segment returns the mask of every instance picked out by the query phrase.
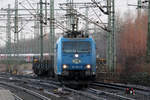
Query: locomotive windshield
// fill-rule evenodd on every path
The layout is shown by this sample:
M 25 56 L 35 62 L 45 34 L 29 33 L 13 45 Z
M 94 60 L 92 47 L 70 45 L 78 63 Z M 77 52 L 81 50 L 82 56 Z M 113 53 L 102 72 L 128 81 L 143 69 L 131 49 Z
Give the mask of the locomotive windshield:
M 66 53 L 89 53 L 90 51 L 91 46 L 89 42 L 81 41 L 76 42 L 78 41 L 74 42 L 63 42 L 63 52 Z

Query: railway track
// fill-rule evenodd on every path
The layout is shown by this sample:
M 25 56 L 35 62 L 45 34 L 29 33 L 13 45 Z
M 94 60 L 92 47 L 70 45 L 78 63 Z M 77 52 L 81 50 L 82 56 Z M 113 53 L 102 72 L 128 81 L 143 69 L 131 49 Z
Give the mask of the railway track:
M 0 82 L 0 84 L 8 89 L 10 89 L 11 87 L 11 92 L 13 87 L 14 90 L 17 90 L 26 94 L 28 94 L 28 96 L 31 97 L 27 99 L 30 100 L 30 98 L 35 98 L 32 100 L 51 100 L 51 99 L 45 96 L 31 90 L 26 88 L 24 88 L 20 86 L 15 85 L 15 84 L 4 82 Z M 18 100 L 24 100 L 23 96 L 22 98 L 21 98 L 15 94 L 13 92 L 13 96 Z
M 111 83 L 95 82 L 91 84 L 92 86 L 95 85 L 93 86 L 104 87 L 114 89 L 125 91 L 127 88 L 131 88 L 129 89 L 133 88 L 136 92 L 137 93 L 142 94 L 146 96 L 150 96 L 150 88 L 147 88 L 143 86 L 144 87 L 140 86 L 140 87 L 133 85 L 129 85 L 125 84 L 127 85 L 123 84 Z
M 23 99 L 13 93 L 11 94 L 14 96 L 15 100 L 23 100 Z
M 81 95 L 85 97 L 87 97 L 93 100 L 120 100 L 120 99 L 123 100 L 138 100 L 135 98 L 133 97 L 135 96 L 125 95 L 124 91 L 125 89 L 121 91 L 123 93 L 121 94 L 113 93 L 111 90 L 111 92 L 99 90 L 100 89 L 90 88 L 86 89 L 88 90 L 81 90 L 83 91 L 77 90 L 79 91 L 70 88 L 64 87 L 63 88 L 63 89 L 71 92 L 77 94 Z M 44 83 L 43 84 L 48 86 L 50 84 L 54 84 L 52 85 L 56 84 L 54 85 L 59 86 L 61 87 L 60 83 L 52 81 L 47 81 Z M 104 84 L 106 85 L 102 87 L 111 87 L 111 89 L 114 89 L 114 86 L 108 84 Z M 115 89 L 120 90 L 121 85 L 119 88 L 119 86 L 117 87 L 117 85 Z M 147 96 L 145 100 L 149 100 Z M 107 99 L 106 98 L 107 96 Z
M 136 87 L 132 85 L 117 84 L 113 83 L 109 83 L 97 82 L 93 82 L 95 83 L 91 83 L 90 86 L 92 89 L 90 90 L 94 91 L 99 94 L 100 93 L 102 93 L 107 94 L 111 96 L 113 95 L 119 98 L 127 100 L 133 99 L 134 100 L 150 100 L 150 90 L 145 88 Z M 132 87 L 135 93 L 129 94 L 126 93 L 126 91 L 127 89 L 131 89 Z M 102 91 L 100 90 L 105 90 L 103 91 Z M 107 92 L 103 92 L 105 91 L 106 91 Z M 100 89 L 97 89 L 98 88 Z
M 83 91 L 73 89 L 66 87 L 62 87 L 64 91 L 65 90 L 75 94 L 81 95 L 85 97 L 89 98 L 93 100 L 108 100 L 104 98 L 101 97 L 111 96 L 108 98 L 110 99 L 111 98 L 113 100 L 114 99 L 115 100 L 119 99 L 120 100 L 120 99 L 125 100 L 136 100 L 128 97 L 115 94 L 108 92 L 107 92 L 100 90 L 93 89 L 91 88 L 87 90 L 81 90 Z M 40 80 L 37 81 L 36 79 L 36 83 L 41 84 L 39 85 L 43 85 L 47 87 L 52 86 L 56 88 L 61 88 L 61 84 L 58 82 L 48 80 L 50 81 Z M 101 92 L 103 95 L 103 96 L 99 94 L 97 94 Z M 39 81 L 42 83 L 37 82 Z
M 109 92 L 96 89 L 92 88 L 90 88 L 87 90 L 94 94 L 98 96 L 102 96 L 105 100 L 137 100 L 135 99 L 121 95 L 117 95 L 119 94 Z
M 3 82 L 0 81 L 0 84 L 8 87 L 5 87 L 9 89 L 10 88 L 16 89 L 15 88 L 19 91 L 23 91 L 29 94 L 34 96 L 35 97 L 40 98 L 38 99 L 33 99 L 36 100 L 58 100 L 58 99 L 60 96 L 56 94 L 55 94 L 48 90 L 52 89 L 52 86 L 54 89 L 54 84 L 53 86 L 49 84 L 49 88 L 47 87 L 45 87 L 41 84 L 45 84 L 43 83 L 40 84 L 40 81 L 38 80 L 32 79 L 26 78 L 28 79 L 22 78 L 24 79 L 20 79 L 16 77 L 10 77 L 6 76 L 4 77 L 0 77 Z M 25 100 L 33 100 L 31 99 L 22 99 Z M 64 99 L 59 99 L 62 100 Z M 50 99 L 51 98 L 53 99 Z
M 51 95 L 56 97 L 54 98 L 59 98 L 58 100 L 62 100 L 60 98 L 64 98 L 64 100 L 103 100 L 98 98 L 100 97 L 95 96 L 91 96 L 93 95 L 89 93 L 87 95 L 87 93 L 83 91 L 79 91 L 69 88 L 63 86 L 63 87 L 57 82 L 52 81 L 48 81 L 36 79 L 24 78 L 22 76 L 22 79 L 14 77 L 8 78 L 10 77 L 5 76 L 7 77 L 0 77 L 4 79 L 4 80 L 8 80 L 9 79 L 13 82 L 22 82 L 17 85 L 22 85 L 27 88 L 33 88 L 31 89 L 41 90 L 45 93 Z M 54 91 L 54 89 L 56 90 L 60 89 L 60 91 L 54 93 L 47 90 L 47 89 L 51 89 L 52 87 Z M 53 99 L 55 100 L 57 99 Z
M 54 98 L 59 98 L 57 99 L 60 100 L 60 98 L 63 98 L 65 100 L 143 100 L 141 99 L 137 99 L 138 97 L 140 98 L 144 98 L 140 95 L 141 96 L 126 95 L 124 91 L 125 91 L 126 87 L 124 86 L 113 84 L 97 82 L 93 83 L 89 86 L 89 88 L 78 90 L 73 89 L 63 86 L 58 82 L 51 80 L 37 78 L 29 77 L 20 77 L 22 76 L 16 77 L 12 77 L 12 79 L 7 76 L 4 78 L 8 79 L 8 78 L 12 80 L 10 81 L 15 81 L 20 83 L 17 85 L 24 85 L 25 88 L 31 88 L 35 90 L 40 91 L 42 90 L 43 94 L 46 94 L 55 97 L 51 100 L 57 100 L 55 99 Z M 147 94 L 144 100 L 148 100 L 150 99 L 148 94 Z M 103 88 L 107 88 L 108 89 L 105 89 Z M 91 86 L 92 84 L 92 88 Z M 93 87 L 94 85 L 94 89 Z M 54 91 L 55 89 L 55 93 Z
M 149 88 L 142 86 L 138 87 L 134 85 L 130 85 L 126 84 L 125 86 L 125 84 L 113 83 L 108 83 L 98 82 L 94 82 L 90 85 L 100 86 L 101 87 L 105 87 L 117 89 L 123 90 L 127 88 L 133 88 L 140 91 L 150 92 L 150 88 Z

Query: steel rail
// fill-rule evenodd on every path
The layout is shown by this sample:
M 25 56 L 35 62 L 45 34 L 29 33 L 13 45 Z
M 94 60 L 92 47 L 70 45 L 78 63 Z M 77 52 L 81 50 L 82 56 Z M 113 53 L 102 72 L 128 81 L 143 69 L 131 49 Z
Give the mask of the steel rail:
M 106 99 L 99 97 L 90 93 L 89 93 L 82 91 L 78 91 L 70 88 L 64 87 L 64 89 L 72 92 L 80 95 L 91 99 L 94 100 L 106 100 Z
M 15 88 L 23 91 L 34 96 L 39 98 L 43 100 L 51 100 L 51 99 L 45 96 L 40 94 L 28 89 L 18 86 L 16 86 L 16 85 L 4 82 L 0 82 L 0 84 L 5 85 L 9 87 Z
M 121 100 L 136 100 L 136 99 L 125 97 L 127 96 L 124 96 L 113 93 L 108 92 L 95 89 L 91 88 L 88 89 L 91 90 L 93 93 L 98 95 L 102 93 L 106 95 L 110 95 L 110 96 L 118 98 Z
M 23 99 L 13 93 L 11 93 L 15 98 L 15 100 L 23 100 Z
M 108 83 L 98 82 L 94 82 L 92 83 L 91 84 L 91 85 L 100 86 L 101 87 L 105 87 L 117 89 L 124 90 L 127 88 L 131 88 L 141 91 L 150 92 L 150 89 L 148 89 L 144 88 L 146 89 L 134 86 L 131 86 L 122 84 Z

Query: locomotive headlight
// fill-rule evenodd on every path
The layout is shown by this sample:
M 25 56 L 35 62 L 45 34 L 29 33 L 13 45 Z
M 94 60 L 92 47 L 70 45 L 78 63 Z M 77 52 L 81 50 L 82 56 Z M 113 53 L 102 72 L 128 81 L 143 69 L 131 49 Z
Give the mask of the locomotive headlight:
M 91 69 L 91 65 L 89 64 L 87 65 L 86 66 L 87 69 Z
M 79 54 L 75 54 L 75 57 L 78 58 L 79 56 Z
M 64 64 L 63 67 L 63 69 L 67 69 L 68 67 L 68 66 Z

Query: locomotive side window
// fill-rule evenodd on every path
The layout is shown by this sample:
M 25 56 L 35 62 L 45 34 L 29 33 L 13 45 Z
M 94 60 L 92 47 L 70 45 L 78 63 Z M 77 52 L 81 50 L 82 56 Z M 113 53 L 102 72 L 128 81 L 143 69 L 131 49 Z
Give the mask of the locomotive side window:
M 89 42 L 80 41 L 78 42 L 63 42 L 63 48 L 62 48 L 64 53 L 89 53 L 91 50 L 91 46 Z

